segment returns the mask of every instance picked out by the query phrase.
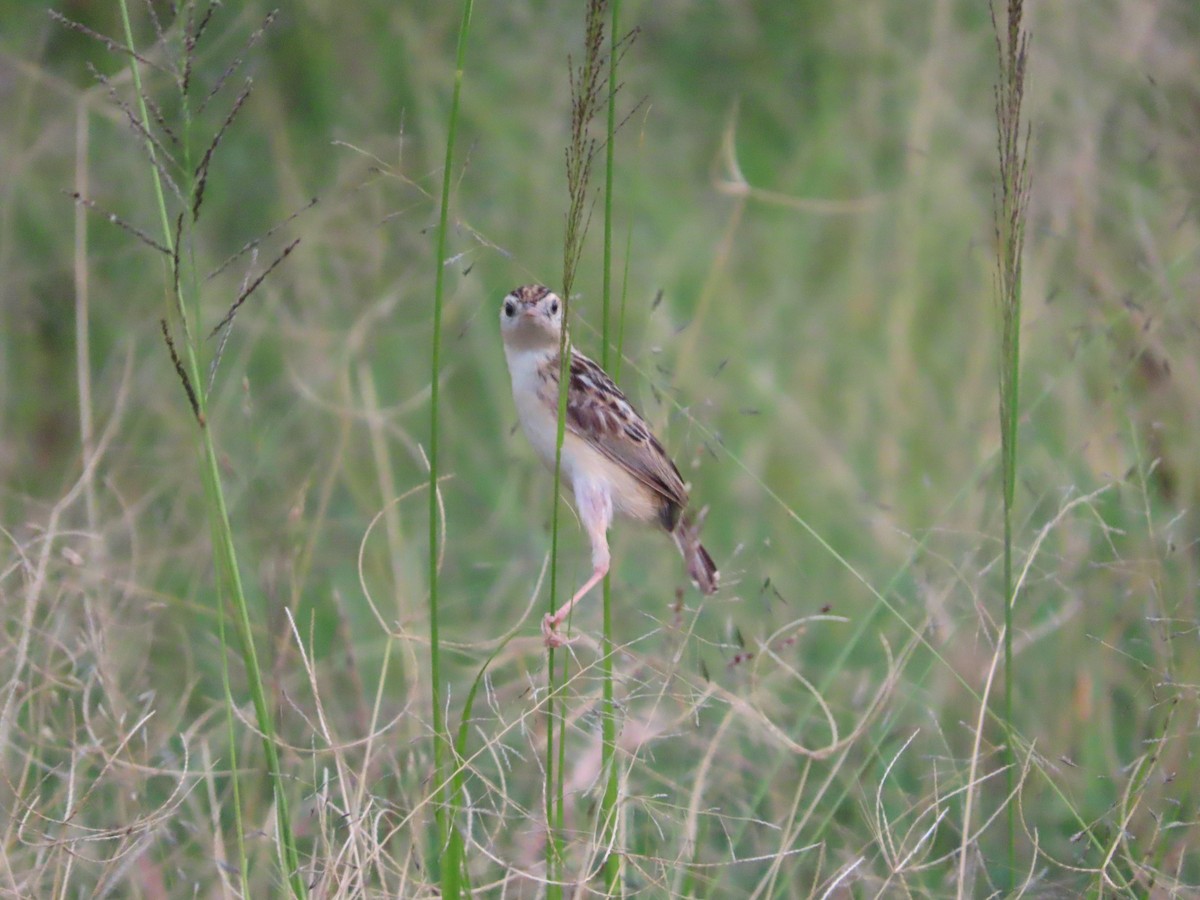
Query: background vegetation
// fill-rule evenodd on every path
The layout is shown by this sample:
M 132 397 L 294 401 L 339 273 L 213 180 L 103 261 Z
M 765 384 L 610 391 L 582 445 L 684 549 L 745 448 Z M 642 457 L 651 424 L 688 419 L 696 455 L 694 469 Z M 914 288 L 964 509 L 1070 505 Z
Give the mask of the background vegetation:
M 621 384 L 659 429 L 709 513 L 705 535 L 726 583 L 713 599 L 688 590 L 668 540 L 627 526 L 614 531 L 622 885 L 641 896 L 983 896 L 1012 883 L 1035 895 L 1187 896 L 1200 889 L 1197 604 L 1200 479 L 1200 172 L 1200 7 L 1185 0 L 1033 5 L 1026 114 L 1034 130 L 1026 243 L 1016 570 L 1025 577 L 1014 619 L 1017 796 L 1005 797 L 1001 728 L 980 714 L 995 668 L 1002 611 L 994 230 L 996 48 L 983 2 L 626 3 L 622 19 L 640 31 L 622 62 L 624 124 L 616 147 L 617 271 L 628 270 Z M 0 809 L 5 810 L 0 888 L 15 895 L 264 896 L 284 889 L 273 855 L 274 807 L 241 669 L 231 668 L 248 871 L 238 872 L 213 564 L 192 419 L 159 331 L 165 283 L 157 255 L 104 214 L 152 232 L 158 219 L 142 143 L 109 93 L 132 100 L 125 58 L 31 3 L 0 3 L 0 673 Z M 201 274 L 262 239 L 203 286 L 205 330 L 292 239 L 302 242 L 242 308 L 226 343 L 208 410 L 277 725 L 305 878 L 323 896 L 430 894 L 431 737 L 426 635 L 426 466 L 434 238 L 460 9 L 454 3 L 285 6 L 235 76 L 253 75 L 254 90 L 214 158 L 194 245 Z M 569 98 L 566 55 L 579 52 L 583 17 L 571 4 L 478 4 L 472 26 L 460 115 L 444 314 L 441 463 L 447 541 L 439 589 L 448 722 L 457 729 L 471 682 L 507 632 L 471 710 L 463 832 L 477 892 L 536 897 L 543 889 L 544 575 L 551 483 L 517 433 L 495 312 L 508 287 L 561 277 Z M 574 616 L 575 654 L 567 689 L 566 874 L 592 889 L 599 864 L 599 596 Z M 218 9 L 194 58 L 197 83 L 214 84 L 270 10 L 255 2 Z M 577 279 L 574 340 L 598 358 L 598 229 Z M 575 585 L 590 569 L 584 537 L 567 517 L 559 579 Z M 61 13 L 106 35 L 122 34 L 115 4 L 62 3 Z M 151 62 L 164 57 L 145 7 L 134 4 L 134 32 Z M 1018 809 L 1017 873 L 1004 871 L 1008 800 Z M 170 78 L 150 68 L 146 88 L 172 117 Z M 210 135 L 219 129 L 237 87 L 197 117 Z

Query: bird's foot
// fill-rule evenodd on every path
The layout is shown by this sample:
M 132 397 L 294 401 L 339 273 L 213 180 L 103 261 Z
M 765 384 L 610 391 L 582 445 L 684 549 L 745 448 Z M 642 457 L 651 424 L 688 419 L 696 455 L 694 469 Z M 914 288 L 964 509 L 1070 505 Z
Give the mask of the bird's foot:
M 550 614 L 546 614 L 542 621 L 542 631 L 544 638 L 545 646 L 551 649 L 558 648 L 573 643 L 575 639 L 564 636 L 557 630 L 560 623 L 554 615 Z

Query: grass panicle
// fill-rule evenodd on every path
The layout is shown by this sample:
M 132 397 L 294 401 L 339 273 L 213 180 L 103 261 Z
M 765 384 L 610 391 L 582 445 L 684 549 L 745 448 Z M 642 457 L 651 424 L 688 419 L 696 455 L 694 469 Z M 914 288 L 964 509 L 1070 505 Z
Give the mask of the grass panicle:
M 196 25 L 194 3 L 185 4 L 175 37 L 154 17 L 161 50 L 182 49 L 169 69 L 137 52 L 126 0 L 119 4 L 124 42 L 104 37 L 57 15 L 58 20 L 101 41 L 106 48 L 127 58 L 134 95 L 133 103 L 118 103 L 137 137 L 143 141 L 157 204 L 163 238 L 156 240 L 112 215 L 110 220 L 167 258 L 164 273 L 168 288 L 168 314 L 159 320 L 168 355 L 184 390 L 193 419 L 199 427 L 200 473 L 212 535 L 212 548 L 219 574 L 218 630 L 224 647 L 226 604 L 230 607 L 266 762 L 266 777 L 272 790 L 276 812 L 276 840 L 281 876 L 295 896 L 306 897 L 307 891 L 289 810 L 290 788 L 281 765 L 264 675 L 258 659 L 247 593 L 243 585 L 236 544 L 218 465 L 216 444 L 207 417 L 209 398 L 199 364 L 207 349 L 191 323 L 202 314 L 203 298 L 191 268 L 195 253 L 193 228 L 199 219 L 210 167 L 223 136 L 235 121 L 251 91 L 249 81 L 212 134 L 198 164 L 189 161 L 201 125 L 188 111 L 190 75 L 201 36 L 216 10 L 211 4 Z M 235 701 L 227 667 L 223 675 L 226 697 L 240 877 L 249 878 L 236 760 L 237 730 L 234 726 Z M 182 121 L 171 127 L 142 78 L 142 66 L 171 73 L 178 88 Z M 299 242 L 294 240 L 234 301 L 216 329 L 227 326 L 243 303 Z M 173 226 L 167 198 L 184 199 L 178 184 L 187 184 L 188 224 L 180 211 Z M 182 354 L 172 334 L 174 320 L 182 336 Z M 89 199 L 76 196 L 77 201 L 96 209 Z

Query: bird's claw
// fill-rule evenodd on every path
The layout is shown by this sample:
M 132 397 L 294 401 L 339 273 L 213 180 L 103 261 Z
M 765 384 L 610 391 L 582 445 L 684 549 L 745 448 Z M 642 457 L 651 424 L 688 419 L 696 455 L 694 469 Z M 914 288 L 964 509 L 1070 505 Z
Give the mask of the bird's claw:
M 561 634 L 557 629 L 559 624 L 555 616 L 551 614 L 547 614 L 543 617 L 541 627 L 544 638 L 545 646 L 551 649 L 558 648 L 572 643 L 574 639 L 568 638 Z

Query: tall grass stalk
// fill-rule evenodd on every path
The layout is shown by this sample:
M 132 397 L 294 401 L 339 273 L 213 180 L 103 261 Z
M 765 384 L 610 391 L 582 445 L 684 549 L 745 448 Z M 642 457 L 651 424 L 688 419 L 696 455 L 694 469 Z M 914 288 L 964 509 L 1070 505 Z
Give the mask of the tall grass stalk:
M 569 379 L 570 346 L 567 325 L 570 319 L 571 295 L 588 228 L 591 172 L 597 149 L 595 138 L 590 135 L 590 127 L 599 110 L 602 83 L 601 66 L 606 0 L 589 0 L 586 11 L 583 59 L 577 70 L 570 62 L 571 96 L 570 138 L 565 153 L 568 206 L 564 229 L 562 294 L 564 327 L 560 339 L 560 366 L 551 526 L 551 560 L 549 586 L 549 605 L 551 614 L 556 610 L 562 447 L 564 441 Z M 557 714 L 556 695 L 566 683 L 568 654 L 564 654 L 561 676 L 556 665 L 556 655 L 552 647 L 548 653 L 547 741 L 545 764 L 546 819 L 548 831 L 546 852 L 547 897 L 552 899 L 562 896 L 565 735 L 565 717 Z
M 438 795 L 434 799 L 436 830 L 438 846 L 432 861 L 437 866 L 441 853 L 451 848 L 456 797 L 446 776 L 446 761 L 452 757 L 453 749 L 444 719 L 440 662 L 440 642 L 438 625 L 439 543 L 438 519 L 439 515 L 438 492 L 441 340 L 448 216 L 453 164 L 467 41 L 474 0 L 464 0 L 457 42 L 455 77 L 448 122 L 437 239 L 431 366 L 431 398 L 429 460 L 428 560 L 431 704 L 433 721 L 434 789 Z M 460 871 L 458 854 L 452 852 L 440 869 L 443 897 L 458 897 Z
M 1019 585 L 1013 579 L 1013 513 L 1018 455 L 1020 341 L 1022 285 L 1022 256 L 1030 185 L 1028 168 L 1029 128 L 1022 126 L 1021 115 L 1028 50 L 1028 35 L 1022 28 L 1023 0 L 1007 0 L 1005 28 L 1001 27 L 992 8 L 992 18 L 1000 69 L 995 95 L 995 110 L 998 138 L 999 184 L 995 200 L 996 292 L 1000 316 L 999 414 L 1001 437 L 1001 462 L 1003 505 L 1004 673 L 1003 720 L 1009 735 L 1005 742 L 1007 814 L 1007 871 L 1002 883 L 1010 885 L 1015 877 L 1017 818 L 1013 795 L 1016 785 L 1016 759 L 1013 735 L 1013 610 Z
M 87 211 L 81 204 L 75 206 L 73 275 L 76 303 L 75 314 L 76 369 L 78 397 L 80 441 L 84 471 L 89 470 L 95 451 L 95 437 L 91 373 L 88 248 L 88 230 Z M 89 138 L 90 126 L 88 104 L 82 97 L 76 104 L 76 168 L 75 191 L 82 196 L 89 195 Z M 83 489 L 88 530 L 94 533 L 97 529 L 97 514 L 95 480 L 90 474 Z
M 172 289 L 163 328 L 173 360 L 184 384 L 200 436 L 201 474 L 220 581 L 233 606 L 235 627 L 266 759 L 276 814 L 276 845 L 282 872 L 295 896 L 306 897 L 306 887 L 290 819 L 288 797 L 280 765 L 273 719 L 267 703 L 262 673 L 257 654 L 228 511 L 220 476 L 212 430 L 206 416 L 208 392 L 199 361 L 199 343 L 204 332 L 189 323 L 188 306 L 199 309 L 200 297 L 190 246 L 184 248 L 200 209 L 210 158 L 219 141 L 220 131 L 209 144 L 203 161 L 197 166 L 191 151 L 192 127 L 186 73 L 180 80 L 184 126 L 182 130 L 182 170 L 191 174 L 188 195 L 190 209 L 179 213 L 175 230 L 171 226 L 161 174 L 164 161 L 159 160 L 154 140 L 150 137 L 153 124 L 149 114 L 126 0 L 120 0 L 119 7 L 141 129 L 145 140 L 166 255 L 175 262 L 164 269 Z M 186 31 L 193 24 L 189 16 L 184 35 L 185 72 L 190 72 L 198 34 Z M 230 722 L 230 754 L 235 753 L 236 742 L 232 740 L 234 703 L 225 664 L 226 712 Z M 183 358 L 177 356 L 166 322 L 177 321 L 183 331 Z M 236 811 L 243 883 L 248 881 L 239 806 Z M 222 129 L 231 123 L 245 98 L 245 92 L 235 101 Z M 219 610 L 220 632 L 224 642 L 224 603 Z M 232 765 L 235 798 L 241 796 L 237 788 L 237 764 Z M 187 266 L 187 277 L 181 277 L 181 268 Z
M 614 895 L 620 876 L 621 850 L 616 844 L 618 813 L 618 766 L 615 750 L 617 729 L 613 677 L 613 657 L 615 650 L 612 627 L 611 575 L 606 575 L 602 585 L 603 623 L 602 695 L 602 772 L 605 780 L 600 806 L 601 831 L 599 837 L 601 846 L 612 848 L 604 860 L 604 880 L 606 895 Z M 610 334 L 610 309 L 612 289 L 612 258 L 614 155 L 616 120 L 615 114 L 616 102 L 620 0 L 611 0 L 611 16 L 609 28 L 609 55 L 605 166 L 604 234 L 602 276 L 601 364 L 605 371 L 611 371 Z

